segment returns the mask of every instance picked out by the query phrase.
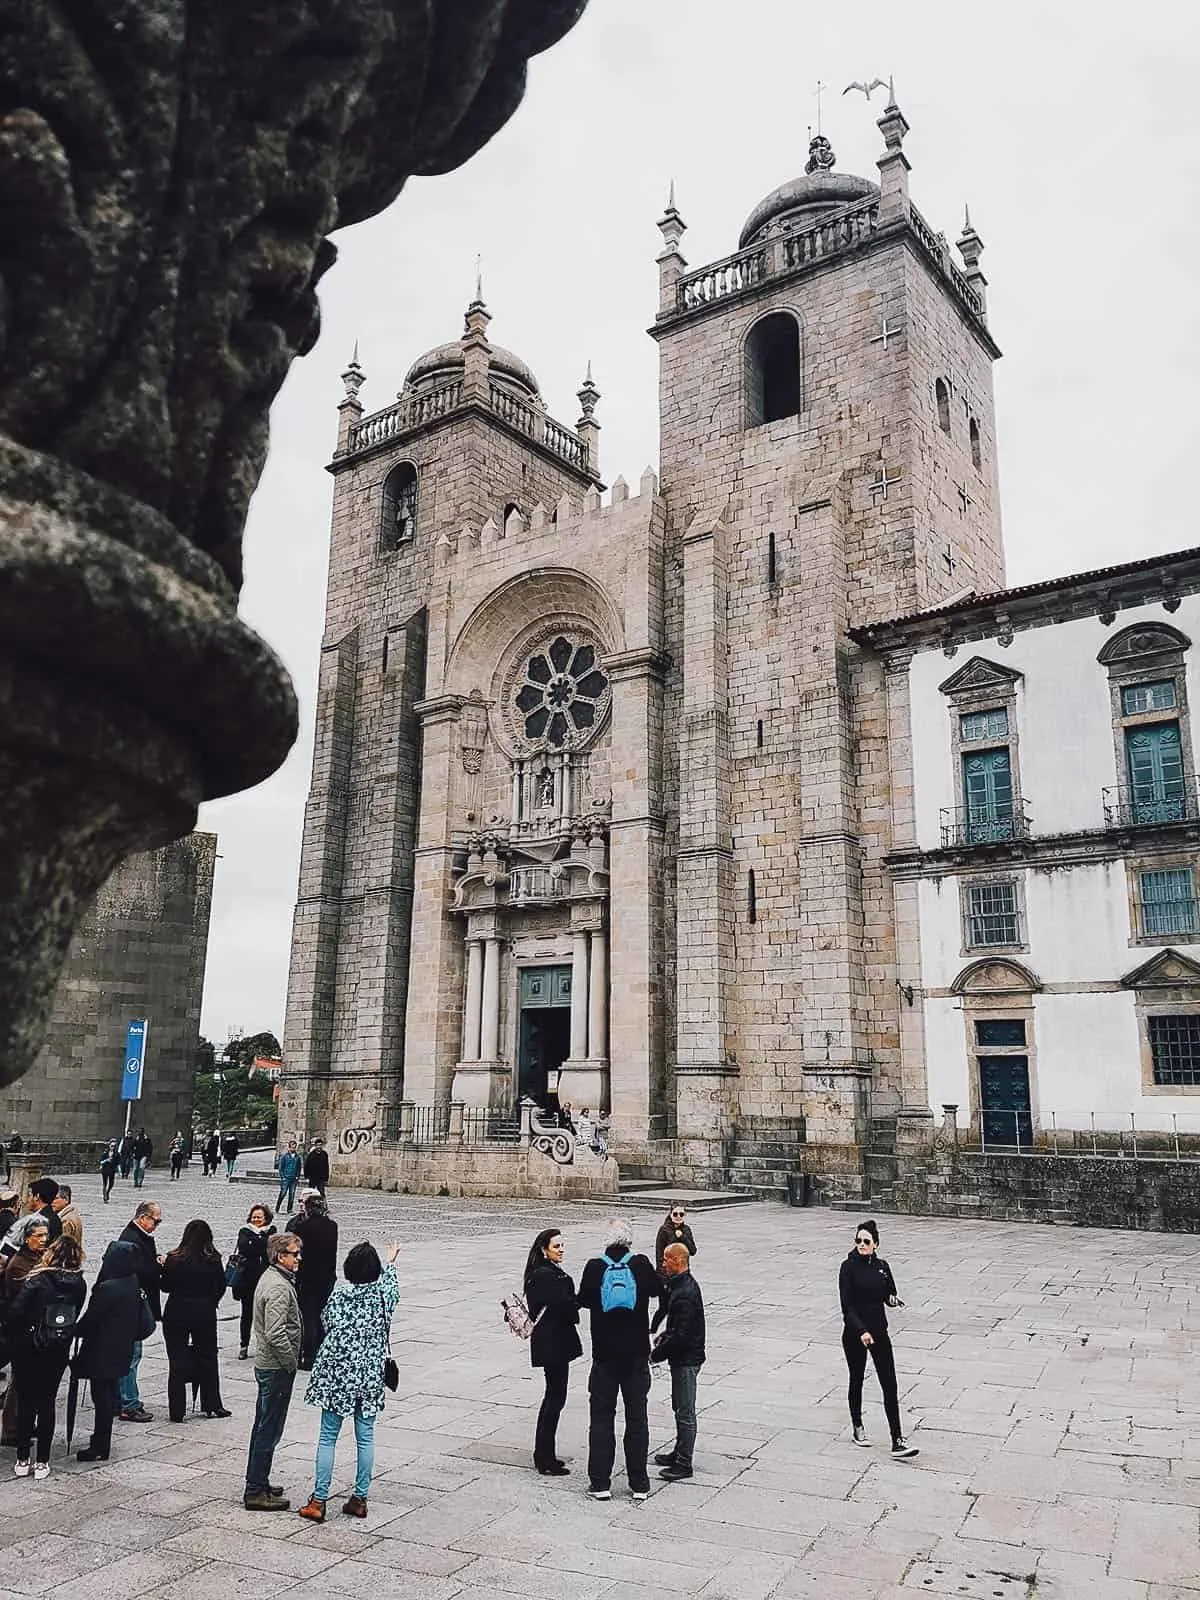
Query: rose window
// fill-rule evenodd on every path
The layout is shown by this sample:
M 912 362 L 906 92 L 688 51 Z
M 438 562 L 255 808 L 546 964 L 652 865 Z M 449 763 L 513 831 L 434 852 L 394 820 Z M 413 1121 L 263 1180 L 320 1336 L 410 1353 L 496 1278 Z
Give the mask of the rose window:
M 583 743 L 600 721 L 609 697 L 609 680 L 596 663 L 596 650 L 592 644 L 577 643 L 560 634 L 528 658 L 513 701 L 525 739 L 530 743 L 568 749 Z

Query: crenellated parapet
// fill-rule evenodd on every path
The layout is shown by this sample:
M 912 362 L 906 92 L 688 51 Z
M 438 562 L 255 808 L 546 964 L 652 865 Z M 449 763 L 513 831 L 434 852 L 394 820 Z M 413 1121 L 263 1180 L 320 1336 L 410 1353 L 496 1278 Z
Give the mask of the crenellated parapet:
M 639 482 L 639 493 L 631 497 L 626 479 L 617 477 L 606 497 L 595 484 L 579 499 L 566 494 L 552 507 L 537 503 L 527 517 L 514 508 L 503 523 L 491 517 L 479 526 L 465 525 L 454 535 L 444 531 L 435 545 L 439 565 L 468 565 L 475 572 L 481 560 L 509 558 L 519 544 L 523 560 L 537 541 L 550 545 L 557 542 L 571 546 L 576 536 L 582 545 L 602 539 L 615 528 L 641 524 L 659 501 L 657 474 L 648 466 Z

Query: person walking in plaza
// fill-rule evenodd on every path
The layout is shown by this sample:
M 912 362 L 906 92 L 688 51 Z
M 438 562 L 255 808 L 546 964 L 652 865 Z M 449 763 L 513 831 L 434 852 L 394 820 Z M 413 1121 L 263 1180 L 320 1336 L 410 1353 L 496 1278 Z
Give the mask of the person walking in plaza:
M 562 1266 L 565 1249 L 563 1237 L 557 1227 L 542 1230 L 533 1241 L 524 1272 L 523 1287 L 528 1311 L 537 1320 L 530 1336 L 531 1365 L 544 1371 L 544 1393 L 537 1421 L 533 1454 L 535 1467 L 541 1475 L 566 1476 L 571 1469 L 557 1456 L 556 1429 L 567 1398 L 570 1363 L 584 1353 L 578 1332 L 579 1314 L 574 1283 Z
M 169 1156 L 171 1181 L 178 1181 L 186 1154 L 186 1144 L 181 1133 L 177 1131 L 169 1148 Z
M 153 1333 L 153 1315 L 138 1281 L 139 1254 L 130 1244 L 114 1241 L 106 1249 L 101 1277 L 94 1286 L 87 1307 L 75 1330 L 80 1345 L 71 1367 L 75 1378 L 89 1380 L 94 1414 L 92 1432 L 88 1445 L 77 1452 L 77 1460 L 84 1462 L 107 1461 L 110 1455 L 113 1422 L 120 1404 L 120 1381 L 132 1364 L 135 1343 Z
M 384 1365 L 388 1357 L 390 1322 L 400 1294 L 395 1266 L 400 1245 L 393 1245 L 386 1268 L 371 1243 L 360 1243 L 350 1250 L 343 1265 L 344 1281 L 336 1285 L 322 1313 L 325 1334 L 313 1366 L 304 1401 L 322 1407 L 312 1496 L 298 1514 L 310 1521 L 323 1522 L 332 1482 L 336 1445 L 344 1418 L 353 1416 L 356 1446 L 356 1473 L 353 1491 L 341 1507 L 344 1514 L 365 1519 L 373 1467 L 375 1418 L 384 1407 Z
M 277 1162 L 279 1189 L 276 1210 L 282 1213 L 285 1208 L 291 1210 L 295 1204 L 296 1191 L 302 1168 L 302 1159 L 299 1154 L 296 1140 L 288 1140 L 286 1149 L 279 1155 Z
M 588 1467 L 589 1493 L 596 1500 L 611 1500 L 611 1472 L 615 1455 L 615 1417 L 618 1394 L 624 1405 L 624 1453 L 630 1493 L 635 1501 L 644 1501 L 649 1491 L 647 1402 L 650 1386 L 649 1300 L 664 1301 L 666 1289 L 647 1256 L 632 1253 L 632 1229 L 625 1219 L 611 1219 L 607 1226 L 605 1254 L 586 1262 L 576 1301 L 590 1316 L 592 1363 L 589 1379 L 590 1418 Z
M 249 1444 L 243 1504 L 247 1510 L 286 1511 L 291 1503 L 279 1487 L 269 1483 L 273 1457 L 285 1426 L 301 1350 L 302 1323 L 294 1279 L 303 1255 L 303 1243 L 292 1233 L 274 1234 L 268 1241 L 268 1266 L 256 1288 L 253 1305 L 253 1332 L 255 1347 L 256 1411 Z
M 202 1147 L 203 1176 L 215 1175 L 217 1168 L 220 1152 L 220 1140 L 217 1130 L 211 1130 L 206 1138 Z
M 59 1192 L 59 1186 L 56 1180 L 51 1177 L 41 1177 L 29 1185 L 28 1212 L 32 1215 L 37 1215 L 45 1222 L 49 1235 L 49 1240 L 52 1244 L 62 1234 L 62 1225 L 54 1205 Z
M 305 1181 L 308 1186 L 315 1190 L 324 1198 L 329 1179 L 330 1169 L 329 1158 L 322 1139 L 317 1137 L 312 1140 L 310 1148 L 304 1160 L 303 1171 Z
M 60 1224 L 63 1235 L 72 1237 L 83 1250 L 83 1219 L 77 1207 L 73 1204 L 71 1187 L 65 1183 L 58 1186 L 58 1192 L 51 1204 Z
M 310 1370 L 323 1336 L 322 1312 L 332 1292 L 337 1273 L 338 1226 L 328 1215 L 325 1199 L 315 1191 L 303 1190 L 300 1196 L 301 1211 L 288 1225 L 302 1241 L 305 1255 L 298 1275 L 298 1295 L 303 1321 L 304 1336 L 300 1368 Z
M 187 1420 L 187 1383 L 198 1384 L 201 1411 L 206 1418 L 231 1416 L 222 1403 L 218 1370 L 217 1307 L 227 1288 L 223 1263 L 214 1245 L 211 1226 L 200 1218 L 187 1223 L 179 1245 L 163 1258 L 159 1282 L 167 1297 L 161 1320 L 168 1358 L 168 1409 L 171 1422 L 181 1423 Z
M 686 1211 L 682 1202 L 676 1201 L 672 1205 L 663 1223 L 659 1228 L 656 1237 L 655 1260 L 659 1273 L 663 1272 L 664 1254 L 669 1245 L 676 1243 L 684 1245 L 693 1258 L 697 1253 L 697 1248 L 692 1230 L 686 1219 Z
M 25 1216 L 15 1226 L 21 1229 L 19 1242 L 14 1252 L 2 1259 L 3 1275 L 0 1279 L 0 1329 L 6 1342 L 13 1338 L 14 1326 L 11 1319 L 11 1308 L 27 1276 L 39 1265 L 50 1242 L 48 1230 L 41 1216 Z M 0 1421 L 0 1446 L 14 1446 L 17 1442 L 17 1387 L 11 1381 Z
M 12 1342 L 12 1382 L 17 1394 L 16 1457 L 13 1475 L 43 1480 L 50 1475 L 49 1457 L 56 1424 L 56 1399 L 68 1361 L 76 1325 L 87 1294 L 82 1274 L 83 1252 L 75 1240 L 65 1235 L 50 1244 L 41 1260 L 27 1274 L 9 1306 L 8 1332 Z
M 844 1322 L 842 1342 L 849 1373 L 848 1397 L 854 1444 L 864 1447 L 871 1445 L 863 1424 L 862 1397 L 868 1352 L 874 1364 L 891 1436 L 891 1454 L 898 1459 L 911 1458 L 919 1453 L 903 1436 L 895 1365 L 885 1307 L 902 1307 L 891 1268 L 878 1254 L 879 1233 L 874 1219 L 858 1224 L 854 1246 L 842 1264 L 839 1273 L 839 1296 Z
M 239 1229 L 235 1249 L 238 1266 L 235 1296 L 241 1304 L 240 1325 L 239 1359 L 248 1359 L 252 1327 L 254 1294 L 260 1279 L 268 1264 L 268 1241 L 276 1232 L 272 1224 L 273 1213 L 267 1205 L 257 1204 L 251 1207 L 244 1225 Z
M 143 1186 L 147 1167 L 153 1153 L 153 1144 L 144 1127 L 140 1127 L 133 1144 L 133 1177 L 134 1187 L 139 1189 Z
M 221 1158 L 225 1161 L 227 1180 L 231 1181 L 234 1175 L 240 1147 L 236 1135 L 231 1132 L 224 1135 L 221 1141 L 220 1150 Z
M 99 1168 L 102 1181 L 102 1203 L 108 1203 L 114 1186 L 119 1163 L 118 1146 L 116 1140 L 110 1140 L 106 1149 L 101 1157 Z
M 134 1161 L 133 1147 L 134 1139 L 132 1133 L 126 1132 L 121 1138 L 118 1146 L 120 1162 L 120 1174 L 122 1178 L 127 1180 L 130 1176 Z
M 142 1201 L 136 1206 L 134 1216 L 119 1236 L 119 1241 L 132 1245 L 137 1254 L 139 1284 L 145 1294 L 156 1326 L 161 1320 L 160 1270 L 161 1260 L 155 1246 L 155 1234 L 162 1221 L 161 1207 L 154 1201 Z M 143 1405 L 139 1390 L 138 1373 L 144 1340 L 145 1335 L 136 1340 L 129 1367 L 120 1384 L 120 1420 L 147 1423 L 153 1420 L 153 1415 Z M 107 1251 L 97 1281 L 104 1281 L 107 1271 Z
M 693 1457 L 697 1430 L 696 1399 L 698 1372 L 705 1360 L 705 1314 L 701 1290 L 690 1269 L 691 1253 L 683 1242 L 667 1244 L 661 1268 L 668 1290 L 664 1329 L 651 1346 L 651 1363 L 668 1361 L 671 1377 L 671 1399 L 677 1435 L 672 1450 L 655 1455 L 661 1478 L 672 1482 L 693 1476 Z

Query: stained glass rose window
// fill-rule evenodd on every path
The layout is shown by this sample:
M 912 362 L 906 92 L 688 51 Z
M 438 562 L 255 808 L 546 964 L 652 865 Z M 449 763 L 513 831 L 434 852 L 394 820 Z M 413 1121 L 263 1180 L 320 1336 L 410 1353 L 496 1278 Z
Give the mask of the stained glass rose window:
M 573 747 L 586 741 L 592 729 L 599 723 L 609 697 L 609 680 L 597 665 L 595 646 L 558 635 L 527 658 L 514 701 L 526 741 L 556 748 Z

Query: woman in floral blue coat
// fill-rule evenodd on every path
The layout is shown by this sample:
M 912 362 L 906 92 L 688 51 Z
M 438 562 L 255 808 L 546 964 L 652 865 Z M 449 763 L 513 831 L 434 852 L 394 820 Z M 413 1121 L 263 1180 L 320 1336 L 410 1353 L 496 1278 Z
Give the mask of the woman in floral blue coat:
M 372 1245 L 364 1242 L 350 1249 L 343 1266 L 345 1281 L 337 1284 L 321 1316 L 325 1332 L 313 1364 L 304 1400 L 322 1408 L 313 1494 L 299 1514 L 309 1520 L 323 1523 L 333 1472 L 336 1445 L 344 1417 L 354 1417 L 357 1463 L 354 1491 L 341 1508 L 345 1514 L 361 1518 L 367 1516 L 367 1496 L 373 1470 L 375 1417 L 384 1407 L 384 1364 L 388 1354 L 390 1321 L 399 1297 L 395 1262 L 400 1246 L 393 1246 L 386 1268 Z

